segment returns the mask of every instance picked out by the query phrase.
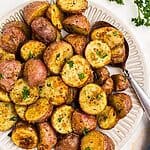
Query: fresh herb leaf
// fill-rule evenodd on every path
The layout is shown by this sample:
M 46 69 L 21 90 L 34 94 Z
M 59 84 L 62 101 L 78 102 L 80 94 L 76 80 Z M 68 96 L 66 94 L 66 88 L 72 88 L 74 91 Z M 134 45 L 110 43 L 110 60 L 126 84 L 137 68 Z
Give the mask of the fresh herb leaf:
M 91 150 L 91 148 L 90 147 L 86 147 L 85 150 Z
M 56 59 L 57 61 L 60 56 L 60 54 L 59 52 L 56 56 Z
M 60 119 L 59 117 L 57 121 L 60 122 L 62 121 L 62 117 L 60 117 Z
M 79 73 L 78 76 L 80 80 L 84 79 L 85 77 L 84 73 Z
M 103 59 L 108 56 L 106 53 L 102 55 L 101 58 L 103 58 Z
M 97 50 L 96 53 L 97 55 L 101 57 L 101 52 Z
M 74 63 L 73 61 L 68 61 L 67 63 L 71 69 L 73 67 Z
M 87 128 L 84 128 L 83 133 L 83 135 L 87 135 L 88 131 L 89 132 Z
M 18 117 L 16 116 L 14 116 L 9 119 L 12 121 L 17 121 L 18 119 Z
M 96 99 L 101 99 L 103 96 L 104 95 L 98 94 L 96 97 Z
M 3 76 L 4 75 L 0 73 L 0 80 L 4 78 Z
M 108 0 L 110 1 L 114 1 L 119 4 L 123 4 L 122 5 L 124 4 L 123 0 Z
M 113 34 L 115 36 L 119 35 L 118 34 L 117 31 L 114 31 Z
M 27 86 L 24 86 L 22 92 L 22 96 L 24 100 L 29 97 L 30 93 L 30 92 Z
M 29 59 L 33 58 L 33 54 L 30 50 L 29 54 L 28 58 L 29 56 Z

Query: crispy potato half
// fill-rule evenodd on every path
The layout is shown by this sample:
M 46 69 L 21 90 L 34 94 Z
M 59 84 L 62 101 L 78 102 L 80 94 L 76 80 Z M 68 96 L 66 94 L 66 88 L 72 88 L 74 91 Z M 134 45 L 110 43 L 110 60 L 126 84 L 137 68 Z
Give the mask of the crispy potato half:
M 82 110 L 88 114 L 95 115 L 99 114 L 102 110 L 103 111 L 107 104 L 107 99 L 106 94 L 99 85 L 91 83 L 92 84 L 89 84 L 83 87 L 80 92 L 79 97 L 79 103 Z
M 74 110 L 71 106 L 66 105 L 62 105 L 62 106 L 56 108 L 56 109 L 53 113 L 51 117 L 51 122 L 54 129 L 58 132 L 62 134 L 67 134 L 72 132 L 72 128 L 71 121 L 72 114 Z
M 117 116 L 120 120 L 122 118 L 124 117 L 128 114 L 132 107 L 132 101 L 129 95 L 128 95 L 124 93 L 118 93 L 114 94 L 109 97 L 109 102 L 108 100 L 109 105 L 111 105 L 116 110 Z
M 84 35 L 88 35 L 90 31 L 90 24 L 86 17 L 80 14 L 81 15 L 74 15 L 70 16 L 65 19 L 64 18 L 63 25 L 64 29 L 68 32 L 71 33 L 75 33 Z
M 32 87 L 34 88 L 29 87 L 29 86 L 26 81 L 25 81 L 22 79 L 18 79 L 15 83 L 14 87 L 13 88 L 10 92 L 10 97 L 12 101 L 16 104 L 21 105 L 28 105 L 33 103 L 37 100 L 39 96 L 39 92 L 37 87 Z
M 0 101 L 5 102 L 11 102 L 11 100 L 8 93 L 4 91 L 1 89 L 0 90 Z
M 20 123 L 22 124 L 16 125 L 16 128 L 12 131 L 12 135 L 11 138 L 13 142 L 13 143 L 19 147 L 26 149 L 36 148 L 35 147 L 37 146 L 38 142 L 38 136 L 35 129 L 31 126 L 33 125 L 27 125 L 29 124 Z
M 96 40 L 92 41 L 89 43 L 88 44 L 86 47 L 85 52 L 85 56 L 86 58 L 92 66 L 94 68 L 100 68 L 110 63 L 111 61 L 111 51 L 108 45 L 99 40 Z
M 14 106 L 12 103 L 2 102 L 0 102 L 0 131 L 6 131 L 10 129 L 10 128 L 14 126 L 18 119 L 17 115 L 15 111 Z
M 59 74 L 63 66 L 66 61 L 67 60 L 73 56 L 73 51 L 72 47 L 69 43 L 62 41 L 57 41 L 59 42 L 54 42 L 48 46 L 44 53 L 44 54 L 43 58 L 46 65 L 51 72 L 55 74 Z
M 39 122 L 43 122 L 47 120 L 50 116 L 53 110 L 53 105 L 45 98 L 39 98 L 36 102 L 28 107 L 25 113 L 25 118 L 28 122 L 32 123 Z
M 113 107 L 109 106 L 106 106 L 104 110 L 100 113 L 97 115 L 98 124 L 100 128 L 105 129 L 110 129 L 114 127 L 117 123 L 117 121 L 118 121 L 116 112 Z
M 86 136 L 84 136 L 81 140 L 81 150 L 115 150 L 115 146 L 113 142 L 108 136 L 104 134 L 99 131 L 95 131 L 97 130 L 89 132 Z
M 43 53 L 46 48 L 46 45 L 43 43 L 35 40 L 31 40 L 29 41 L 22 46 L 20 51 L 22 59 L 23 58 L 26 62 L 28 59 L 35 58 L 39 58 L 41 57 Z
M 25 113 L 27 109 L 27 106 L 15 105 L 15 110 L 17 114 L 22 120 L 26 120 L 25 117 Z
M 64 0 L 66 1 L 62 0 L 58 0 L 56 1 L 59 8 L 63 11 L 67 13 L 69 13 L 78 14 L 83 12 L 87 9 L 88 5 L 88 1 L 86 0 L 75 0 L 77 1 L 71 0 Z
M 43 16 L 46 12 L 49 6 L 49 3 L 45 1 L 37 1 L 30 3 L 24 7 L 23 12 L 23 17 L 28 25 L 30 25 L 33 20 L 38 17 Z

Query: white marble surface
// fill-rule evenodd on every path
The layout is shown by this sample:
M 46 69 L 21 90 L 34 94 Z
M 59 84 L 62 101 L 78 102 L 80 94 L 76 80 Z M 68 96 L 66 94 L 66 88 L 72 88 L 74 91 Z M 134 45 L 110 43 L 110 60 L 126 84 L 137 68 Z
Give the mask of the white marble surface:
M 150 27 L 143 27 L 145 26 L 139 27 L 135 27 L 131 22 L 131 18 L 135 16 L 136 16 L 136 6 L 133 2 L 132 0 L 123 0 L 125 1 L 125 5 L 121 6 L 122 5 L 117 5 L 116 3 L 112 2 L 111 3 L 107 0 L 91 0 L 94 2 L 105 7 L 111 11 L 121 19 L 130 29 L 139 43 L 141 47 L 141 50 L 145 58 L 147 74 L 147 80 L 150 81 L 150 75 L 149 77 L 150 71 L 150 66 L 149 68 L 150 60 Z M 150 150 L 150 136 L 149 138 L 150 132 L 150 123 L 143 117 L 136 132 L 125 146 L 123 149 L 124 150 L 148 150 L 148 144 Z M 1 16 L 5 15 L 8 12 L 14 8 L 18 5 L 22 4 L 24 2 L 28 0 L 1 0 L 0 15 Z M 148 94 L 150 95 L 150 82 L 148 82 L 148 85 L 146 89 L 145 89 Z

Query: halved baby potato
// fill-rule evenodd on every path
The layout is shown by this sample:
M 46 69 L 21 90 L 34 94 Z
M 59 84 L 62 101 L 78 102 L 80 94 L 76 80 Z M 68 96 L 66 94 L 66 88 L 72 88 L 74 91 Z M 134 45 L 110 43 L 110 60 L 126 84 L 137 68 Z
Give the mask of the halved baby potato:
M 92 41 L 89 43 L 88 44 L 86 47 L 85 52 L 85 56 L 86 58 L 92 66 L 94 68 L 100 68 L 110 63 L 111 61 L 111 51 L 108 45 L 99 40 L 96 40 Z
M 50 71 L 55 74 L 59 74 L 63 66 L 67 59 L 68 59 L 73 56 L 73 51 L 72 47 L 69 43 L 62 41 L 57 41 L 59 42 L 54 42 L 48 46 L 49 47 L 45 50 L 44 54 L 43 58 L 44 56 L 44 61 Z
M 25 117 L 25 113 L 27 109 L 27 106 L 15 105 L 15 110 L 17 114 L 22 120 L 26 120 Z
M 66 64 L 64 66 L 61 73 L 62 78 L 64 82 L 68 85 L 72 87 L 76 87 L 78 88 L 83 87 L 86 83 L 87 85 L 87 81 L 89 81 L 89 77 L 91 79 L 92 74 L 92 70 L 89 64 L 86 59 L 79 55 L 76 55 L 74 56 L 68 60 Z
M 97 115 L 98 124 L 100 128 L 105 129 L 110 129 L 114 127 L 117 123 L 117 121 L 118 121 L 116 112 L 113 107 L 109 106 L 106 106 L 104 110 L 100 113 Z
M 60 105 L 66 102 L 67 99 L 69 94 L 69 88 L 62 80 L 59 76 L 50 76 L 52 77 L 48 77 L 45 81 L 45 82 L 44 86 L 40 88 L 40 97 L 44 97 L 48 99 L 53 105 Z
M 26 149 L 31 149 L 36 147 L 38 143 L 38 136 L 36 131 L 33 127 L 32 125 L 28 125 L 28 124 L 21 123 L 20 125 L 16 125 L 16 128 L 12 131 L 12 135 L 11 138 L 14 144 L 18 146 L 19 147 Z
M 18 119 L 17 115 L 15 111 L 14 104 L 6 102 L 0 102 L 0 131 L 6 131 L 10 129 L 10 128 L 14 126 Z
M 1 89 L 0 90 L 0 101 L 5 102 L 11 102 L 11 100 L 8 93 L 4 91 Z
M 21 105 L 29 105 L 33 103 L 37 100 L 39 96 L 39 92 L 37 87 L 32 87 L 34 88 L 29 87 L 29 86 L 26 81 L 25 81 L 22 79 L 18 79 L 15 83 L 14 87 L 13 88 L 10 92 L 10 97 L 12 101 L 16 104 Z
M 79 97 L 79 103 L 82 110 L 88 114 L 95 115 L 96 115 L 103 111 L 107 104 L 107 99 L 106 94 L 99 85 L 91 83 L 92 84 L 89 84 L 83 87 L 80 92 Z
M 66 105 L 62 105 L 62 106 L 56 108 L 56 109 L 53 113 L 51 117 L 51 122 L 54 129 L 58 132 L 62 134 L 67 134 L 72 132 L 72 128 L 71 121 L 72 114 L 74 110 L 71 106 Z
M 23 12 L 23 17 L 28 25 L 30 25 L 33 20 L 38 17 L 43 16 L 46 12 L 49 6 L 49 3 L 45 1 L 37 1 L 30 3 L 24 7 Z

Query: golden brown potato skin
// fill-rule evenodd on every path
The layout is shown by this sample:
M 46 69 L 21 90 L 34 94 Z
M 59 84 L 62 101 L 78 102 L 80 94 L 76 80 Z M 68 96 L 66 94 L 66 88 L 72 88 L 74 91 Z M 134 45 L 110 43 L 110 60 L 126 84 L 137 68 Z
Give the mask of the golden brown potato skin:
M 121 91 L 125 90 L 129 87 L 129 83 L 126 77 L 120 74 L 114 74 L 116 75 L 112 75 L 111 78 L 112 78 L 114 83 L 114 87 L 115 91 Z
M 43 62 L 39 59 L 32 59 L 28 60 L 25 64 L 24 69 L 24 74 L 25 78 L 27 81 L 30 87 L 31 85 L 31 87 L 43 85 L 47 75 L 47 71 L 46 67 Z
M 87 43 L 87 38 L 85 36 L 76 34 L 71 34 L 67 35 L 64 39 L 66 41 L 71 44 L 74 49 L 75 53 L 78 55 L 83 55 L 84 54 L 84 50 Z
M 37 124 L 37 125 L 39 132 L 39 136 L 40 140 L 38 146 L 38 150 L 51 150 L 51 148 L 52 148 L 56 145 L 57 141 L 57 137 L 55 132 L 48 122 L 45 122 L 41 123 Z
M 109 97 L 109 102 L 108 100 L 109 105 L 113 106 L 117 113 L 118 118 L 120 119 L 124 117 L 128 114 L 132 107 L 132 101 L 129 95 L 128 95 L 124 93 L 117 93 L 115 94 L 114 94 Z
M 90 24 L 86 17 L 82 15 L 73 15 L 68 17 L 63 21 L 63 24 L 64 28 L 67 32 L 71 33 L 75 33 L 79 34 L 88 35 L 90 31 Z
M 13 87 L 13 86 L 19 75 L 21 70 L 21 63 L 19 61 L 13 60 L 7 60 L 0 63 L 0 85 L 1 89 L 3 89 L 5 91 L 9 92 Z
M 79 145 L 80 141 L 79 140 L 79 136 L 75 134 L 71 133 L 71 134 L 66 135 L 59 141 L 58 142 L 56 145 L 55 150 L 70 150 L 68 149 L 73 150 L 78 150 L 79 149 Z
M 48 44 L 56 39 L 57 35 L 57 31 L 48 20 L 49 19 L 47 19 L 43 17 L 39 17 L 35 19 L 34 19 L 32 23 L 31 22 L 31 26 L 33 33 L 35 33 L 36 38 L 40 41 L 46 43 L 44 44 Z
M 97 122 L 96 118 L 95 117 L 95 116 L 90 115 L 76 111 L 74 111 L 72 117 L 72 126 L 74 133 L 81 134 L 79 135 L 84 134 L 88 134 L 86 133 L 96 128 Z

